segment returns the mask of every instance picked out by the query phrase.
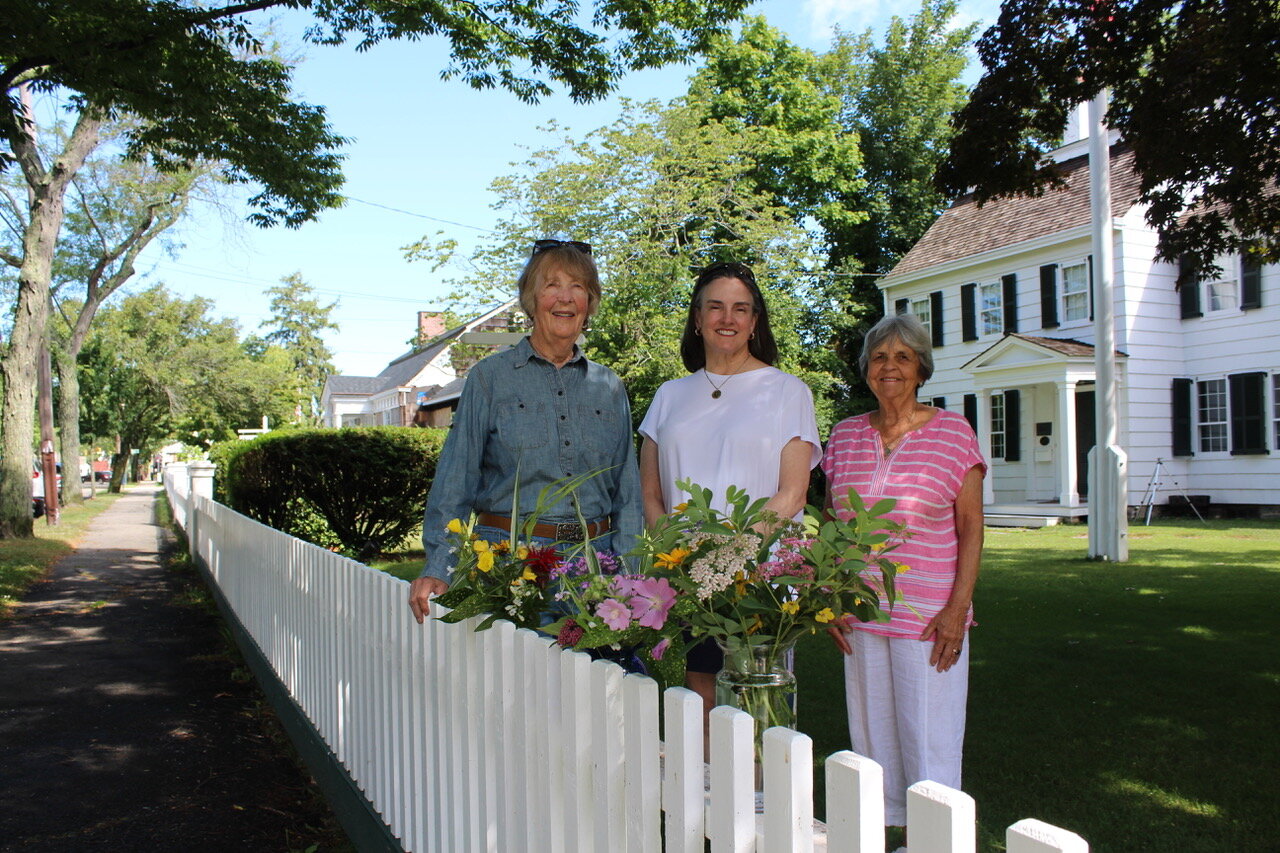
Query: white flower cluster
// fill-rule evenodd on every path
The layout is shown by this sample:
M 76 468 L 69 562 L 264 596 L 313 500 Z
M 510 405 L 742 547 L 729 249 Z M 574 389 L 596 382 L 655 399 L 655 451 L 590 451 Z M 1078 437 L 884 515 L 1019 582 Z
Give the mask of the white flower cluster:
M 689 574 L 698 586 L 697 594 L 698 600 L 704 600 L 730 586 L 747 561 L 758 555 L 761 537 L 753 532 L 736 534 L 702 534 L 691 540 L 690 549 L 696 551 L 707 542 L 714 543 L 712 548 L 690 564 Z

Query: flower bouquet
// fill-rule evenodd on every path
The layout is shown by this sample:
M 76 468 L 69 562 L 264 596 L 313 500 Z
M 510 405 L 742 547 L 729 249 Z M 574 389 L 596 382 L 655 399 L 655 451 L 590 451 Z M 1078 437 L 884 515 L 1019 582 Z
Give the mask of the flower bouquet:
M 586 547 L 560 563 L 551 573 L 556 589 L 554 598 L 568 614 L 545 630 L 554 631 L 561 646 L 591 652 L 594 656 L 617 659 L 627 667 L 627 658 L 636 657 L 646 673 L 659 682 L 660 689 L 683 684 L 685 664 L 683 645 L 679 641 L 683 626 L 674 614 L 678 593 L 668 579 L 631 573 L 616 554 L 594 550 L 586 543 Z
M 894 502 L 882 501 L 869 509 L 852 490 L 842 501 L 849 517 L 844 520 L 810 506 L 803 524 L 780 518 L 764 508 L 768 499 L 751 500 L 743 490 L 731 486 L 725 493 L 726 513 L 712 507 L 713 493 L 686 480 L 677 483 L 690 497 L 649 532 L 642 547 L 650 556 L 653 576 L 666 578 L 679 595 L 673 613 L 688 623 L 694 638 L 712 637 L 725 652 L 725 668 L 717 679 L 720 701 L 742 708 L 757 720 L 757 740 L 766 727 L 794 724 L 794 677 L 789 673 L 788 653 L 801 636 L 847 620 L 888 621 L 885 609 L 896 601 L 894 578 L 902 568 L 887 557 L 902 536 L 902 526 L 883 518 Z
M 477 631 L 487 629 L 497 618 L 507 619 L 519 627 L 541 629 L 546 620 L 544 616 L 553 604 L 552 572 L 562 561 L 556 545 L 534 545 L 532 530 L 543 510 L 575 492 L 579 485 L 599 472 L 595 472 L 554 482 L 543 488 L 534 509 L 522 523 L 518 522 L 519 486 L 513 492 L 511 536 L 496 543 L 487 542 L 474 532 L 478 517 L 473 512 L 467 520 L 453 519 L 446 524 L 452 540 L 456 563 L 449 589 L 435 600 L 451 610 L 439 618 L 446 623 L 455 623 L 480 614 L 489 615 L 475 627 Z

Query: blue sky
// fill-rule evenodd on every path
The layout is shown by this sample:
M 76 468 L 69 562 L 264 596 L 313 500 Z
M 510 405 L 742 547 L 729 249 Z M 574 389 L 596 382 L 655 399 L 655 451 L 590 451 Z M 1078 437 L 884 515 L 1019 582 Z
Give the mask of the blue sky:
M 622 82 L 614 98 L 580 106 L 557 94 L 532 107 L 501 91 L 477 92 L 456 81 L 440 82 L 438 75 L 445 62 L 444 47 L 437 41 L 386 43 L 360 55 L 348 48 L 308 47 L 295 76 L 295 90 L 308 102 L 324 105 L 335 132 L 349 138 L 343 193 L 354 200 L 297 230 L 259 229 L 234 221 L 244 210 L 220 215 L 206 209 L 178 228 L 183 247 L 174 259 L 153 251 L 131 290 L 160 281 L 177 293 L 213 298 L 217 315 L 237 318 L 245 331 L 255 331 L 269 313 L 265 290 L 296 271 L 326 300 L 339 302 L 333 315 L 342 328 L 326 335 L 340 373 L 371 376 L 404 350 L 414 331 L 417 311 L 440 308 L 449 269 L 433 273 L 428 265 L 405 262 L 401 247 L 439 231 L 459 242 L 463 252 L 482 238 L 496 219 L 488 186 L 494 178 L 511 173 L 526 149 L 546 140 L 536 129 L 550 120 L 580 133 L 610 124 L 618 113 L 618 97 L 666 100 L 683 93 L 690 68 L 669 68 L 632 75 Z M 911 16 L 917 3 L 876 0 L 762 0 L 751 8 L 802 46 L 825 51 L 834 26 L 857 33 L 870 26 L 879 34 L 892 15 Z M 999 10 L 997 0 L 961 0 L 959 21 L 990 24 Z M 976 60 L 967 77 L 977 79 Z

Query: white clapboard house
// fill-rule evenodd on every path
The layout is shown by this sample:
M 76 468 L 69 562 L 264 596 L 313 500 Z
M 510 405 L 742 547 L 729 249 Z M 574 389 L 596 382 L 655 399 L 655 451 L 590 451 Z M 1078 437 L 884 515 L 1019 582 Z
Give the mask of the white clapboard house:
M 1053 152 L 1067 186 L 1041 195 L 993 201 L 980 207 L 967 197 L 956 201 L 880 282 L 887 311 L 916 313 L 932 332 L 936 375 L 922 390 L 922 399 L 968 416 L 992 465 L 985 496 L 989 520 L 1004 515 L 1064 518 L 1088 514 L 1087 452 L 1095 440 L 1095 370 L 1087 139 L 1078 139 Z M 1114 281 L 1120 444 L 1129 456 L 1129 506 L 1208 502 L 1214 512 L 1274 515 L 1280 504 L 1280 266 L 1253 264 L 1235 255 L 1221 257 L 1222 274 L 1213 280 L 1189 281 L 1179 290 L 1179 265 L 1154 261 L 1156 234 L 1145 222 L 1131 155 L 1113 136 L 1110 164 L 1115 267 Z

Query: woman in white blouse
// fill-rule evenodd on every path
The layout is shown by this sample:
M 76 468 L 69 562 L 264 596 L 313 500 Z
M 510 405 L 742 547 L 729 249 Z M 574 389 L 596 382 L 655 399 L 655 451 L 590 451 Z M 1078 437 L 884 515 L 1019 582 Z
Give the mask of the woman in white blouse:
M 649 526 L 688 497 L 675 483 L 685 479 L 712 491 L 715 504 L 724 511 L 726 489 L 732 485 L 744 489 L 754 500 L 768 496 L 766 507 L 782 518 L 798 517 L 805 506 L 810 471 L 822 456 L 811 391 L 801 380 L 771 366 L 778 356 L 765 302 L 751 269 L 743 263 L 714 263 L 699 274 L 692 293 L 681 348 L 682 359 L 690 375 L 664 383 L 658 391 L 639 430 L 643 438 L 640 463 L 645 519 Z M 715 705 L 715 677 L 724 659 L 714 642 L 708 639 L 689 651 L 687 685 L 701 695 L 706 713 Z

